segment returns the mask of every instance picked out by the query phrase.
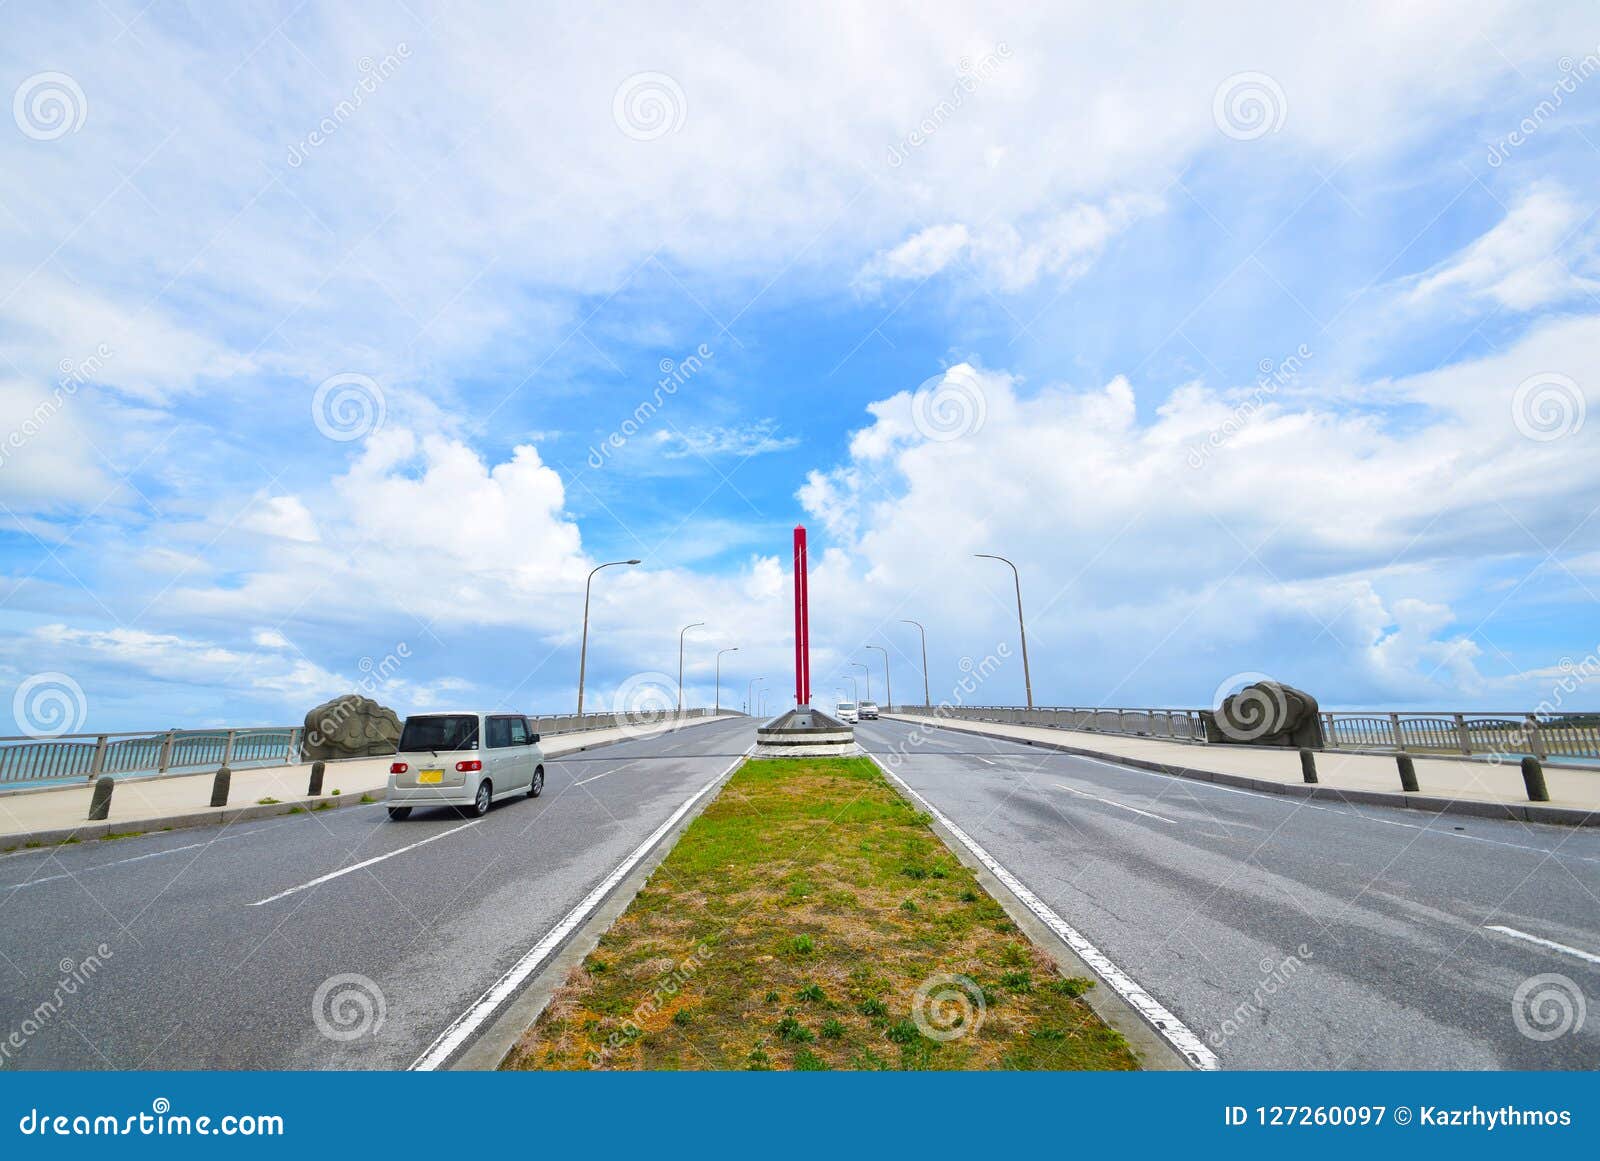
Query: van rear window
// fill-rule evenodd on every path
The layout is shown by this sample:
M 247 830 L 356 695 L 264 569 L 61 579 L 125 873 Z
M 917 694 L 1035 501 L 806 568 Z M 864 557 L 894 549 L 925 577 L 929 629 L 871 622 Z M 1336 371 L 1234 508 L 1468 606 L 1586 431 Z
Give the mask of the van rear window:
M 407 717 L 398 746 L 401 753 L 412 753 L 422 751 L 451 751 L 476 749 L 478 745 L 478 718 L 474 715 L 427 715 Z

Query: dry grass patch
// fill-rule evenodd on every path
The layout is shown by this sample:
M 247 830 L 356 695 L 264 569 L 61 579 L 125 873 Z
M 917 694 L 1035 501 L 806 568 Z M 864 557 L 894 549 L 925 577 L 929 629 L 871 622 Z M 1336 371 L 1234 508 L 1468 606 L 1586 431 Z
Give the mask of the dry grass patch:
M 750 761 L 690 827 L 635 900 L 521 1041 L 506 1066 L 523 1069 L 1126 1069 L 1138 1066 L 1123 1037 L 1103 1024 L 1081 998 L 1091 981 L 1062 978 L 927 826 L 929 820 L 898 795 L 869 760 Z

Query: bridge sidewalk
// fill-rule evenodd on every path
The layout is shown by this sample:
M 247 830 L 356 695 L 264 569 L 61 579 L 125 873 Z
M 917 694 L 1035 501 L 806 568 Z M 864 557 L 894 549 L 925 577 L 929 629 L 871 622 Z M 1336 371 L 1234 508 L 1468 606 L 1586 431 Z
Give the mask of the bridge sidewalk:
M 1548 764 L 1543 768 L 1551 802 L 1529 803 L 1517 762 L 1457 761 L 1414 757 L 1420 792 L 1401 792 L 1395 757 L 1324 750 L 1315 753 L 1319 784 L 1304 783 L 1297 751 L 1278 748 L 1204 745 L 1063 729 L 906 714 L 883 715 L 910 724 L 1030 743 L 1177 775 L 1268 792 L 1407 807 L 1422 810 L 1580 825 L 1600 825 L 1600 771 L 1574 770 Z
M 357 804 L 363 796 L 384 798 L 390 762 L 389 757 L 328 762 L 321 797 L 307 797 L 310 763 L 236 769 L 232 774 L 228 807 L 208 806 L 215 771 L 193 774 L 117 779 L 108 818 L 105 822 L 86 822 L 93 786 L 86 782 L 0 794 L 0 850 L 115 834 L 228 823 L 239 820 Z M 540 744 L 547 759 L 660 731 L 649 727 L 617 727 L 543 736 Z M 693 719 L 668 728 L 675 730 L 727 719 L 728 714 Z

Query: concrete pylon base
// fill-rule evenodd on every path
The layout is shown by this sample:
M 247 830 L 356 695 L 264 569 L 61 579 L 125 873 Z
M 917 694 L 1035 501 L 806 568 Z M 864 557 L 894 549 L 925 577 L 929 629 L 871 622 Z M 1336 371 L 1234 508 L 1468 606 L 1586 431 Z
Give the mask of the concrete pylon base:
M 753 758 L 797 758 L 858 756 L 860 751 L 855 742 L 852 726 L 807 707 L 801 707 L 779 716 L 757 730 L 757 744 Z

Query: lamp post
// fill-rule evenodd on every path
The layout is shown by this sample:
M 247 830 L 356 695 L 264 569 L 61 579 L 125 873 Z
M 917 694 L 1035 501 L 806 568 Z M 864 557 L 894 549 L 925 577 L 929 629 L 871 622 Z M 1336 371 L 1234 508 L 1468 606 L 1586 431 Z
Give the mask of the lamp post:
M 852 682 L 853 695 L 855 704 L 859 707 L 860 701 L 860 687 L 859 683 L 853 674 L 845 674 L 844 676 Z
M 596 567 L 589 572 L 586 582 L 581 646 L 580 651 L 580 676 L 578 690 L 577 713 L 580 719 L 583 713 L 584 690 L 586 671 L 586 655 L 591 586 L 594 575 L 603 569 L 621 565 L 637 565 L 642 562 L 636 558 L 623 561 L 606 562 Z
M 870 668 L 863 663 L 859 662 L 852 662 L 849 664 L 862 668 L 866 675 L 866 688 L 867 694 L 866 701 L 872 702 L 870 678 Z
M 919 622 L 902 618 L 902 623 L 909 623 L 918 628 L 921 636 L 922 660 L 922 667 L 924 679 L 925 708 L 932 706 L 929 691 L 926 648 L 926 640 L 925 629 Z
M 886 707 L 891 713 L 893 709 L 892 684 L 890 673 L 888 652 L 885 647 L 866 644 L 865 648 L 877 650 L 883 654 L 885 670 Z
M 680 632 L 680 642 L 677 689 L 677 711 L 681 715 L 683 707 L 683 678 L 684 656 L 684 639 L 688 630 L 697 627 L 703 627 L 705 623 L 699 622 L 685 626 Z
M 716 655 L 716 689 L 714 713 L 720 714 L 720 657 L 727 652 L 739 651 L 739 647 L 730 647 L 718 651 Z
M 764 676 L 758 676 L 750 679 L 747 685 L 747 696 L 746 701 L 747 711 L 753 716 L 755 716 L 756 710 L 754 699 L 754 687 L 756 682 L 765 680 Z
M 1029 666 L 1022 601 L 1020 589 L 1020 575 L 1014 563 L 1005 557 L 992 554 L 974 554 L 976 557 L 999 560 L 1008 565 L 1013 570 L 1019 626 L 1019 631 L 1024 669 L 1026 698 L 1027 708 L 1031 710 L 1033 706 Z

